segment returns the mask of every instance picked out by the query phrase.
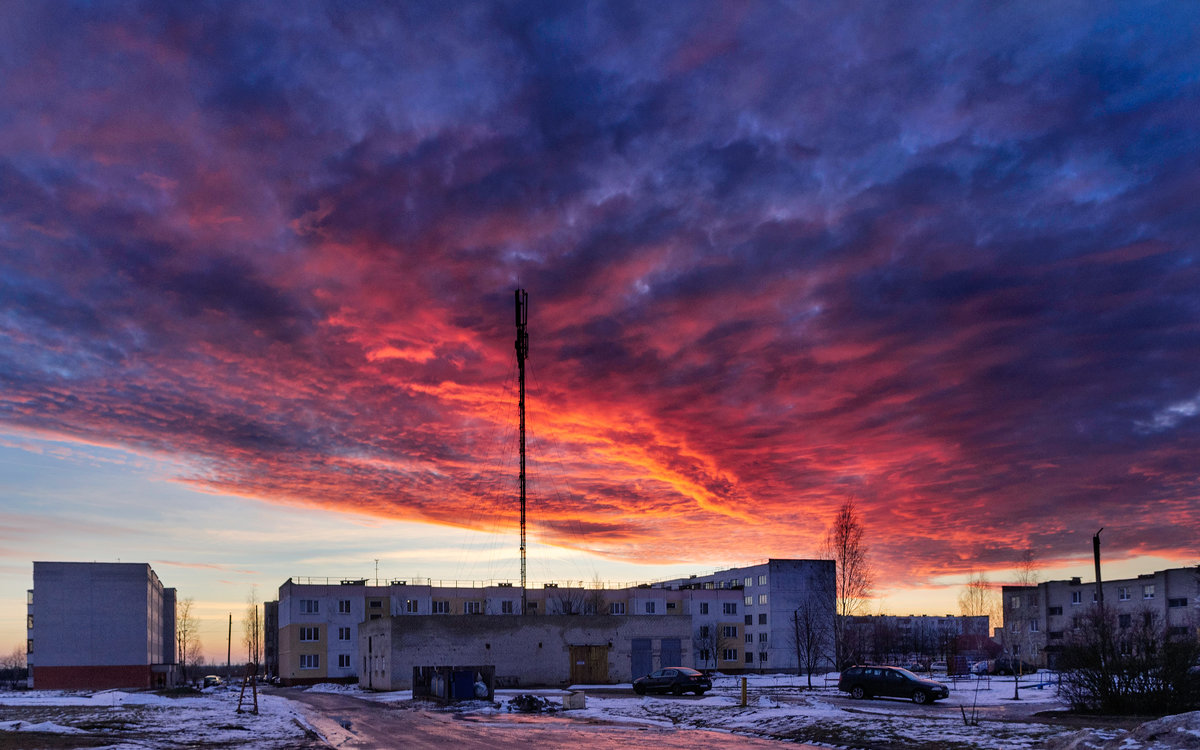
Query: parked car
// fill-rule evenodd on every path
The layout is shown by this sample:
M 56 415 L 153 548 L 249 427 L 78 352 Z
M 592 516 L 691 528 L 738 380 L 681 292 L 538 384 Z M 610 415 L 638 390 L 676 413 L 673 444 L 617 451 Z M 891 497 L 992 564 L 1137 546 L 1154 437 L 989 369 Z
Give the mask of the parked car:
M 670 667 L 657 670 L 645 676 L 633 680 L 633 690 L 638 694 L 671 692 L 676 695 L 680 695 L 686 692 L 692 692 L 699 696 L 711 688 L 712 684 L 710 679 L 699 671 L 684 667 Z
M 203 678 L 203 687 L 205 688 L 219 686 L 223 683 L 221 676 L 216 675 L 208 675 Z
M 999 658 L 988 662 L 988 673 L 995 675 L 1011 675 L 1019 673 L 1023 675 L 1033 674 L 1038 671 L 1038 666 L 1018 660 L 1013 660 L 1006 658 Z
M 888 666 L 854 666 L 843 670 L 839 678 L 838 689 L 849 693 L 855 700 L 875 696 L 883 696 L 909 698 L 915 703 L 924 704 L 948 697 L 949 689 L 946 685 L 933 680 L 922 678 L 903 668 Z

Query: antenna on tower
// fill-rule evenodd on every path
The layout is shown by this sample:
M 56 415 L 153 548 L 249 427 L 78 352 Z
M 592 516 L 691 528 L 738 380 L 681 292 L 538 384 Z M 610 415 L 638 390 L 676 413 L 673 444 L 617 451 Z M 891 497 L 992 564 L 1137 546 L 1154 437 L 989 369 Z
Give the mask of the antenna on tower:
M 522 614 L 527 613 L 526 566 L 526 446 L 525 423 L 525 361 L 528 355 L 529 340 L 527 331 L 528 305 L 528 293 L 518 287 L 515 291 L 515 306 L 517 334 L 515 344 L 519 374 L 519 419 L 520 463 L 519 484 L 520 506 L 520 563 Z

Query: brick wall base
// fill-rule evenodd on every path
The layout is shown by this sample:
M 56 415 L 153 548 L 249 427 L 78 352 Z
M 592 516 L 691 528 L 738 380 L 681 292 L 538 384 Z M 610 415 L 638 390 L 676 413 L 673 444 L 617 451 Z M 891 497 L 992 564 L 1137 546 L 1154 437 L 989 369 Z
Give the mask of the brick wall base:
M 155 678 L 163 676 L 152 674 L 150 665 L 79 666 L 35 666 L 31 668 L 33 687 L 39 689 L 95 690 L 121 688 L 148 688 L 157 687 Z

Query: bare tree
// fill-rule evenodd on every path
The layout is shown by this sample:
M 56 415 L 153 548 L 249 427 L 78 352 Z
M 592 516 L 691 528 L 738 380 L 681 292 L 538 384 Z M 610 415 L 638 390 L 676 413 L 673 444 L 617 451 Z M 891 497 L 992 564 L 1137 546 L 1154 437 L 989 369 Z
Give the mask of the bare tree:
M 256 588 L 252 589 L 247 599 L 247 607 L 242 621 L 243 627 L 243 642 L 247 649 L 248 661 L 256 671 L 261 659 L 263 635 L 263 626 Z
M 989 634 L 999 614 L 999 593 L 992 585 L 984 572 L 972 572 L 958 598 L 960 613 L 964 616 L 989 616 Z
M 823 552 L 826 557 L 835 561 L 836 611 L 834 621 L 834 643 L 835 659 L 839 670 L 846 665 L 846 627 L 848 618 L 861 613 L 865 608 L 873 592 L 874 574 L 868 556 L 868 549 L 863 539 L 864 531 L 852 497 L 842 505 L 824 540 Z
M 197 618 L 192 614 L 194 600 L 190 597 L 176 603 L 176 658 L 180 666 L 182 680 L 187 683 L 189 666 L 197 664 L 201 645 L 198 637 L 199 625 Z
M 720 645 L 720 638 L 715 624 L 698 626 L 693 635 L 693 647 L 701 662 L 715 668 L 717 651 Z
M 819 668 L 828 652 L 832 634 L 829 629 L 833 618 L 827 608 L 820 605 L 822 597 L 810 597 L 805 604 L 793 612 L 792 637 L 797 656 L 798 666 L 807 676 L 808 686 L 812 688 L 812 675 Z
M 15 687 L 19 682 L 27 677 L 27 644 L 19 644 L 7 655 L 0 657 L 0 678 L 7 682 L 11 686 Z
M 1036 555 L 1033 549 L 1027 548 L 1016 565 L 1016 585 L 1026 590 L 1016 596 L 1020 598 L 1030 598 L 1023 610 L 1019 605 L 1008 610 L 1013 614 L 1012 622 L 1004 622 L 1004 639 L 1014 678 L 1014 700 L 1019 700 L 1019 684 L 1023 674 L 1024 660 L 1033 656 L 1032 623 L 1035 619 L 1038 608 L 1035 600 L 1037 596 L 1037 564 Z M 1028 612 L 1027 616 L 1021 617 L 1019 613 Z

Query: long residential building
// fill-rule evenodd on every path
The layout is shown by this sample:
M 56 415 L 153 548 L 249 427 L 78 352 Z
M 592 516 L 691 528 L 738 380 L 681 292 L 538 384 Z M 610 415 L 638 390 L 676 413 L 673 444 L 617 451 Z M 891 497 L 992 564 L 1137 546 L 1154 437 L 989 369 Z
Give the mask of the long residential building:
M 441 585 L 430 581 L 394 580 L 385 585 L 372 585 L 366 580 L 290 579 L 280 587 L 278 605 L 278 675 L 285 684 L 365 680 L 358 626 L 383 618 L 394 618 L 388 639 L 398 639 L 404 630 L 404 617 L 423 618 L 418 627 L 429 629 L 429 617 L 446 617 L 446 627 L 453 629 L 456 616 L 496 617 L 554 615 L 629 618 L 678 615 L 687 618 L 666 641 L 683 640 L 686 647 L 647 651 L 634 644 L 613 644 L 614 653 L 629 653 L 630 665 L 616 664 L 608 671 L 613 678 L 663 664 L 661 660 L 684 659 L 699 668 L 715 668 L 724 671 L 798 671 L 798 662 L 792 633 L 794 612 L 809 607 L 833 623 L 834 562 L 826 560 L 774 559 L 758 564 L 648 584 L 611 588 L 549 584 L 524 592 L 527 611 L 523 611 L 521 589 L 508 583 L 485 585 Z M 636 632 L 613 621 L 613 633 Z M 569 659 L 570 647 L 596 644 L 566 644 L 563 659 Z M 498 678 L 512 677 L 519 682 L 521 676 L 497 674 Z
M 165 687 L 175 683 L 175 589 L 164 587 L 151 566 L 141 563 L 33 562 L 33 588 L 28 591 L 27 613 L 29 686 L 39 689 L 89 689 Z
M 1053 667 L 1058 653 L 1072 630 L 1087 625 L 1087 616 L 1100 600 L 1095 582 L 1084 582 L 1078 577 L 1067 580 L 1046 581 L 1032 586 L 1006 586 L 1002 588 L 1004 625 L 1002 631 L 1004 646 L 1010 654 L 1026 662 Z M 1165 637 L 1200 637 L 1200 566 L 1162 570 L 1129 578 L 1101 581 L 1104 609 L 1114 618 L 1117 633 L 1143 624 L 1160 629 Z

